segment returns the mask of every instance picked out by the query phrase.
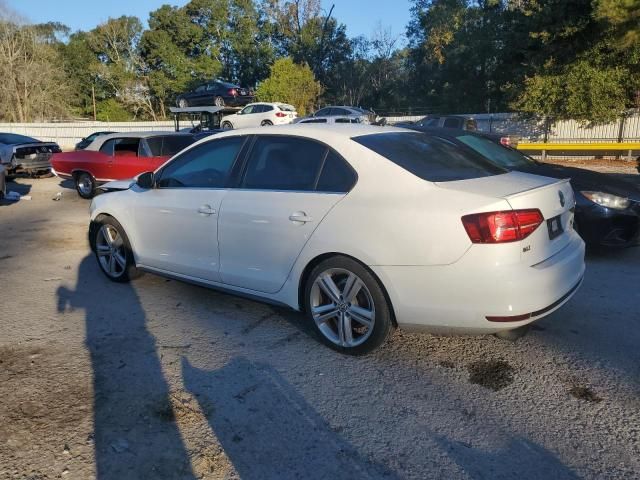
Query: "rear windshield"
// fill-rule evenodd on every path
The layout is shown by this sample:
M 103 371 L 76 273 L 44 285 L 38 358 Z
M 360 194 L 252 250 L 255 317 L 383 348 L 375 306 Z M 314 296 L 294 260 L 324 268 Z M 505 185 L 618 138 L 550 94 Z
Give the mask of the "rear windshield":
M 153 156 L 172 156 L 185 148 L 195 142 L 195 137 L 190 135 L 174 135 L 172 136 L 160 136 L 148 138 L 146 140 L 152 157 Z
M 392 132 L 354 137 L 353 140 L 384 157 L 422 179 L 434 182 L 441 182 L 463 180 L 502 174 L 508 171 L 490 162 L 481 156 L 465 149 L 443 138 L 416 132 Z
M 293 112 L 295 111 L 295 107 L 291 106 L 293 105 L 285 104 L 278 104 L 279 109 L 283 111 Z

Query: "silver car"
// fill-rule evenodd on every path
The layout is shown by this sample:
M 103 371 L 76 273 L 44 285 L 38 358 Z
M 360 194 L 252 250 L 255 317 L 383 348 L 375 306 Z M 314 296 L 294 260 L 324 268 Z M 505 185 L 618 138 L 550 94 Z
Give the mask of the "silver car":
M 346 106 L 327 106 L 308 116 L 293 122 L 294 123 L 299 123 L 303 120 L 308 120 L 312 118 L 346 117 L 349 118 L 358 119 L 358 122 L 353 123 L 372 124 L 377 122 L 377 117 L 375 113 L 358 107 Z M 331 122 L 335 124 L 340 122 Z M 318 123 L 325 123 L 323 122 L 315 122 Z

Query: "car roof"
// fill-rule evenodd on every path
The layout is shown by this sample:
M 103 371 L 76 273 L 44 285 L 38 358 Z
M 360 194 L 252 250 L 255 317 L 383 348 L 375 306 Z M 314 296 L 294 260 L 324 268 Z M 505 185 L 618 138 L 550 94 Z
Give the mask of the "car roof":
M 106 142 L 112 139 L 123 138 L 137 138 L 139 139 L 156 137 L 157 136 L 193 136 L 193 134 L 188 132 L 162 131 L 148 131 L 144 132 L 130 132 L 112 133 L 98 136 L 87 148 L 87 150 L 97 150 Z

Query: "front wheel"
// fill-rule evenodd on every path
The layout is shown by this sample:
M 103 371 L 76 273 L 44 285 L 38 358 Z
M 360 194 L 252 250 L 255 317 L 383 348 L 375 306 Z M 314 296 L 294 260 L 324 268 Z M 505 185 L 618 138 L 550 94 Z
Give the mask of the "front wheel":
M 214 100 L 214 105 L 219 107 L 223 107 L 225 106 L 225 102 L 223 98 L 219 96 L 216 96 Z
M 89 199 L 94 197 L 96 188 L 96 184 L 93 178 L 89 173 L 85 172 L 81 172 L 76 175 L 75 181 L 76 185 L 76 189 L 78 193 L 82 198 Z
M 313 269 L 306 283 L 304 292 L 305 310 L 308 317 L 318 331 L 323 342 L 330 347 L 345 354 L 356 355 L 366 354 L 383 344 L 394 329 L 390 305 L 378 280 L 363 266 L 353 259 L 342 256 L 335 256 L 323 261 Z
M 187 100 L 185 99 L 179 99 L 178 103 L 178 107 L 181 108 L 188 108 L 189 105 Z
M 269 120 L 265 120 L 261 122 L 261 126 L 273 126 L 273 123 Z
M 123 283 L 127 282 L 136 277 L 140 274 L 136 267 L 130 244 L 122 226 L 113 217 L 104 217 L 96 223 L 92 230 L 92 245 L 99 265 L 104 274 L 111 280 L 115 282 Z
M 233 125 L 230 122 L 226 121 L 221 124 L 221 128 L 224 130 L 229 130 L 233 129 Z

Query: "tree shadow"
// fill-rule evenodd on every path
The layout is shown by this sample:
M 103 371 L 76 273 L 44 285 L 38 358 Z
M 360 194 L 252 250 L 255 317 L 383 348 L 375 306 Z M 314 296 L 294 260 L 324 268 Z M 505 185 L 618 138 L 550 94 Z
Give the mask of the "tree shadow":
M 275 369 L 267 364 L 253 362 L 243 357 L 237 357 L 218 371 L 206 371 L 193 367 L 184 356 L 182 362 L 182 371 L 185 388 L 197 398 L 202 410 L 207 411 L 210 425 L 240 477 L 245 480 L 296 478 L 312 479 L 400 478 L 393 471 L 362 456 L 356 448 L 331 429 L 327 423 Z
M 57 293 L 58 311 L 63 312 L 69 309 L 84 309 L 86 322 L 86 345 L 90 355 L 93 369 L 94 407 L 94 435 L 96 462 L 96 479 L 101 480 L 111 479 L 168 478 L 194 479 L 186 449 L 172 415 L 167 415 L 167 409 L 171 409 L 168 384 L 163 375 L 154 337 L 146 328 L 146 316 L 132 285 L 112 283 L 105 279 L 92 255 L 87 255 L 79 266 L 75 291 L 60 286 Z

